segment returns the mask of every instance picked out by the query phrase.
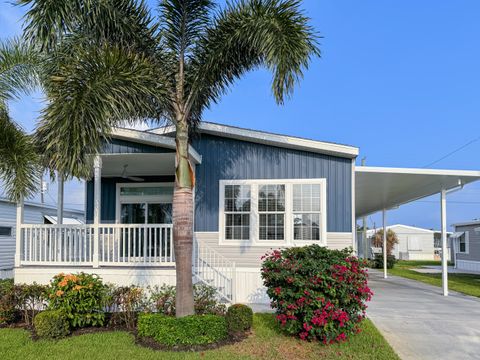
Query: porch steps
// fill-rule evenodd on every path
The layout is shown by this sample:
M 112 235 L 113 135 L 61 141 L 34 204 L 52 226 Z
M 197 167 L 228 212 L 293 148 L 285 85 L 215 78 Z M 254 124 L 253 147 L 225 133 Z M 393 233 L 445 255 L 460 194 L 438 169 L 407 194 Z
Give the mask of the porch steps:
M 235 303 L 235 275 L 236 273 L 235 262 L 231 261 L 213 249 L 195 239 L 194 238 L 193 265 L 192 271 L 193 273 L 194 281 L 203 283 L 210 286 L 214 287 L 220 300 L 229 303 Z

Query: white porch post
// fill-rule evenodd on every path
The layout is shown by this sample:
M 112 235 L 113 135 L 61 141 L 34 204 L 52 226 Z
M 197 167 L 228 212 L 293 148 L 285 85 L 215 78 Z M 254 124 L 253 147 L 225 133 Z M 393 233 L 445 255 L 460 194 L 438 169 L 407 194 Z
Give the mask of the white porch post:
M 446 213 L 446 190 L 442 188 L 441 195 L 441 225 L 442 247 L 442 287 L 444 296 L 448 296 L 448 269 L 447 246 L 447 236 Z
M 93 256 L 93 267 L 98 268 L 99 266 L 99 225 L 101 221 L 101 177 L 102 161 L 100 155 L 97 155 L 94 160 L 94 223 L 94 233 Z
M 23 197 L 17 202 L 16 209 L 16 248 L 15 253 L 14 264 L 15 268 L 19 268 L 21 264 L 22 236 L 21 224 L 22 226 L 24 219 L 24 201 Z
M 383 209 L 382 213 L 383 223 L 383 260 L 384 274 L 384 278 L 387 279 L 387 236 L 386 217 L 386 209 Z
M 64 183 L 63 174 L 62 172 L 58 172 L 57 176 L 58 180 L 57 199 L 57 224 L 63 224 L 64 210 Z

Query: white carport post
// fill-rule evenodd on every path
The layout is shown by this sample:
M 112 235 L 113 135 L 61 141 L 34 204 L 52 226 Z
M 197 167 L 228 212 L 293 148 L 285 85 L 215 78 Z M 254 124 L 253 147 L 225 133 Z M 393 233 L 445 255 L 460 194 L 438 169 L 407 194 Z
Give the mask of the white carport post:
M 441 225 L 442 247 L 442 287 L 444 296 L 448 296 L 448 268 L 447 247 L 447 236 L 446 213 L 446 196 L 447 192 L 444 188 L 441 191 Z
M 386 217 L 386 209 L 383 209 L 382 213 L 383 231 L 383 260 L 384 274 L 384 278 L 387 279 L 387 236 Z
M 102 161 L 100 155 L 97 155 L 94 160 L 94 223 L 94 233 L 93 256 L 93 267 L 98 269 L 99 265 L 99 246 L 100 234 L 99 236 L 101 217 L 101 183 Z

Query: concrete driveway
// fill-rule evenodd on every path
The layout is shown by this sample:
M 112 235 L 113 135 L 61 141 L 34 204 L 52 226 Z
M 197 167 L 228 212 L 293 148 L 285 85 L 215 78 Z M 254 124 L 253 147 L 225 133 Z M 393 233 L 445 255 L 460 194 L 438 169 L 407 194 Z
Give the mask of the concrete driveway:
M 384 280 L 381 272 L 374 270 L 369 270 L 370 276 L 370 286 L 374 292 L 374 296 L 368 306 L 367 315 L 374 323 L 397 353 L 403 359 L 450 359 L 480 359 L 480 298 L 472 297 L 453 292 L 447 297 L 441 296 L 441 288 L 432 286 L 419 282 L 399 277 L 390 277 Z

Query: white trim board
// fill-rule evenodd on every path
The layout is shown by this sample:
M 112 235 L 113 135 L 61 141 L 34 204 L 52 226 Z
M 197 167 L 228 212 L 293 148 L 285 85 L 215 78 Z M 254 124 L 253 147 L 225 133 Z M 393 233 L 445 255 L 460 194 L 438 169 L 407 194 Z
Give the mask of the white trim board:
M 226 125 L 208 122 L 203 122 L 199 124 L 198 129 L 201 132 L 213 135 L 247 141 L 257 143 L 312 152 L 320 153 L 349 158 L 356 158 L 360 152 L 357 147 L 296 137 L 278 134 Z M 150 130 L 151 133 L 160 134 L 165 134 L 175 132 L 174 126 L 168 126 Z

